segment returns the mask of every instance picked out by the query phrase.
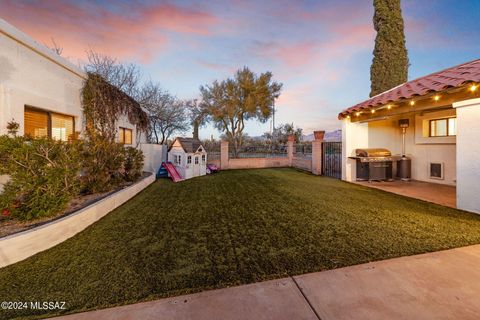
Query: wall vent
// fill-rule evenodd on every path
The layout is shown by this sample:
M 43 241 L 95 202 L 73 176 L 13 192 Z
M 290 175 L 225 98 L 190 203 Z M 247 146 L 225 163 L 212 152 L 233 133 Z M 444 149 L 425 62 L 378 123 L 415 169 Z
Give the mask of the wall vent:
M 431 179 L 444 179 L 444 164 L 442 163 L 430 163 L 429 166 L 429 175 Z

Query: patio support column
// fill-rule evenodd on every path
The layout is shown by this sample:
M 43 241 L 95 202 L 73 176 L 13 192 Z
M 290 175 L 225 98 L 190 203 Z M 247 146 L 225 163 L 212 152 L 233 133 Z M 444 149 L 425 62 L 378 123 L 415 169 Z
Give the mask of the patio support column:
M 356 165 L 355 160 L 347 158 L 355 155 L 355 149 L 360 148 L 368 148 L 369 146 L 368 123 L 352 122 L 347 118 L 342 121 L 342 180 L 351 182 L 356 180 Z
M 289 135 L 288 137 L 287 146 L 288 162 L 290 167 L 292 166 L 293 162 L 293 155 L 294 143 L 294 139 L 295 139 L 293 135 Z
M 315 140 L 312 141 L 312 173 L 315 175 L 321 175 L 322 173 L 322 146 L 324 139 L 324 135 L 325 131 L 314 131 L 314 134 Z
M 457 122 L 456 149 L 456 173 L 457 185 L 456 190 L 457 208 L 473 212 L 480 213 L 480 132 L 480 98 L 475 99 L 471 99 L 453 103 L 453 107 L 456 108 Z
M 228 141 L 221 140 L 221 150 L 220 167 L 223 171 L 224 170 L 228 169 L 229 165 L 228 166 L 229 158 L 229 145 Z

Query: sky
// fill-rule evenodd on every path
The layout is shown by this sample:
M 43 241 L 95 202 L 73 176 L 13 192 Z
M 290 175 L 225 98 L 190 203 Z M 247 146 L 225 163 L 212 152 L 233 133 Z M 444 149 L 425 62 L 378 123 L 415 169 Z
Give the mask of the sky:
M 146 78 L 159 82 L 163 88 L 182 99 L 198 98 L 200 86 L 233 76 L 236 70 L 245 66 L 257 73 L 271 71 L 275 81 L 283 83 L 282 93 L 276 103 L 276 123 L 293 123 L 308 134 L 316 130 L 336 130 L 342 125 L 336 118 L 340 111 L 368 98 L 370 90 L 370 68 L 375 36 L 372 20 L 373 14 L 373 0 L 344 0 L 290 1 L 282 0 L 222 1 L 218 0 L 200 1 L 157 1 L 43 0 L 36 1 L 0 0 L 0 17 L 26 33 L 39 42 L 52 46 L 52 39 L 64 49 L 62 55 L 75 63 L 85 62 L 86 50 L 90 49 L 114 57 L 121 61 L 138 63 Z M 410 61 L 409 80 L 461 63 L 480 58 L 480 0 L 402 0 L 402 8 L 405 25 L 406 42 Z M 252 137 L 270 130 L 270 123 L 250 122 L 244 130 Z M 220 135 L 211 125 L 200 130 L 201 138 Z

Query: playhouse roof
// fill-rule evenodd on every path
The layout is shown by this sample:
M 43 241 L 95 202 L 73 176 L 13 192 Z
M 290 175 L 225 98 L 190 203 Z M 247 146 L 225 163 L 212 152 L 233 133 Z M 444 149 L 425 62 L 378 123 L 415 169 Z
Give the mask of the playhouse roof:
M 432 92 L 439 92 L 449 88 L 458 87 L 470 82 L 480 82 L 480 59 L 472 61 L 436 72 L 431 74 L 405 83 L 379 94 L 369 99 L 342 111 L 339 115 L 339 120 L 345 117 L 350 113 L 364 109 L 398 101 L 402 99 L 409 99 L 415 96 L 420 96 Z
M 201 144 L 200 140 L 193 138 L 189 138 L 177 137 L 173 143 L 178 140 L 186 153 L 195 153 L 202 144 Z

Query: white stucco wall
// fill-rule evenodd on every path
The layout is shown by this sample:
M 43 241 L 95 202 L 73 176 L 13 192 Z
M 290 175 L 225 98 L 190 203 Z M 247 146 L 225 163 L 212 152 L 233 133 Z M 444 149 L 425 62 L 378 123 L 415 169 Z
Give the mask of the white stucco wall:
M 20 124 L 20 134 L 24 133 L 24 109 L 25 105 L 73 116 L 75 117 L 75 130 L 80 132 L 82 123 L 82 112 L 80 100 L 80 92 L 85 76 L 83 71 L 65 59 L 55 54 L 44 46 L 37 43 L 27 36 L 0 18 L 0 134 L 6 134 L 6 123 L 13 119 Z
M 150 172 L 156 174 L 158 171 L 162 163 L 163 162 L 167 161 L 167 149 L 168 149 L 166 145 L 152 144 L 147 144 L 141 143 L 140 147 L 143 152 L 144 156 L 144 166 L 143 171 Z
M 457 208 L 478 213 L 480 213 L 480 119 L 480 99 L 472 99 L 465 101 L 459 102 L 452 104 L 456 108 L 457 116 L 457 125 L 458 127 L 457 134 Z
M 355 122 L 351 122 L 350 119 L 344 119 L 342 122 L 342 180 L 349 181 L 355 181 L 356 175 L 356 165 L 355 160 L 347 158 L 351 156 L 355 156 L 355 149 L 360 148 L 369 148 L 369 131 L 368 124 L 364 123 Z

